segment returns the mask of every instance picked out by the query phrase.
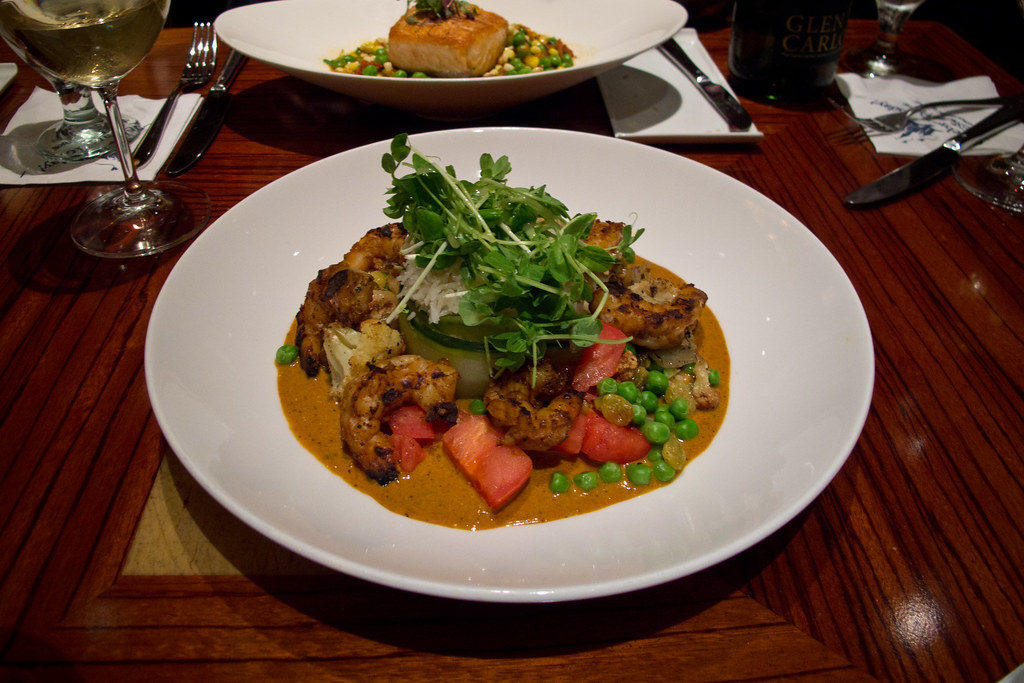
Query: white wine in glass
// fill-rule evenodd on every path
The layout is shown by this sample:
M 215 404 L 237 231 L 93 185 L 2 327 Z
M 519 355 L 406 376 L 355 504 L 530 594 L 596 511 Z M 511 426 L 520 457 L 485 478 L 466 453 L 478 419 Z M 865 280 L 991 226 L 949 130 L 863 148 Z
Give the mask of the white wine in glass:
M 169 0 L 0 0 L 0 34 L 21 58 L 47 75 L 100 92 L 114 134 L 125 181 L 124 186 L 102 194 L 80 210 L 71 224 L 71 236 L 76 245 L 88 253 L 103 257 L 120 258 L 155 254 L 181 243 L 206 226 L 210 215 L 210 199 L 202 192 L 178 181 L 139 182 L 116 98 L 120 79 L 141 62 L 155 42 L 163 26 L 169 7 Z

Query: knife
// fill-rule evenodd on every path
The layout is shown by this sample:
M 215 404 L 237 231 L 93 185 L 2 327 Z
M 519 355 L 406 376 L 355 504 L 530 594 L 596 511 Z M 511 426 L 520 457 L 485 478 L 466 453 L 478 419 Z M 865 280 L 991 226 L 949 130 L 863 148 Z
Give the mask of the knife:
M 659 51 L 678 67 L 697 87 L 728 124 L 730 131 L 746 131 L 752 126 L 752 120 L 749 114 L 730 92 L 707 76 L 690 58 L 673 37 L 658 46 Z
M 983 120 L 943 143 L 940 147 L 913 161 L 846 195 L 842 201 L 848 206 L 865 206 L 898 197 L 927 184 L 951 169 L 960 157 L 961 152 L 1020 119 L 1024 114 L 1024 94 L 1011 97 L 1009 102 Z
M 188 170 L 201 159 L 221 128 L 229 107 L 231 96 L 228 90 L 234 78 L 246 59 L 244 55 L 232 50 L 224 66 L 201 105 L 195 121 L 167 166 L 167 175 L 178 176 Z

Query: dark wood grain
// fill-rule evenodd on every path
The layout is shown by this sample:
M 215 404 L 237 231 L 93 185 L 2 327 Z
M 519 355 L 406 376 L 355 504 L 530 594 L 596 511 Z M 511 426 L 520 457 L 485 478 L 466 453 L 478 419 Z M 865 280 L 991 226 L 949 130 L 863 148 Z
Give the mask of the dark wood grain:
M 901 201 L 866 210 L 844 209 L 838 198 L 906 160 L 875 154 L 840 113 L 825 105 L 783 107 L 745 101 L 765 138 L 757 145 L 664 145 L 667 149 L 725 172 L 770 197 L 808 226 L 844 267 L 860 296 L 872 328 L 876 361 L 875 393 L 863 435 L 835 480 L 802 514 L 762 543 L 700 574 L 627 595 L 554 605 L 482 605 L 415 595 L 331 573 L 305 576 L 125 576 L 120 572 L 161 458 L 172 458 L 150 410 L 143 372 L 143 345 L 152 303 L 181 251 L 128 264 L 102 262 L 75 251 L 66 233 L 70 216 L 97 186 L 0 187 L 0 667 L 12 676 L 157 679 L 273 677 L 340 678 L 571 676 L 712 679 L 785 678 L 920 680 L 996 680 L 1024 662 L 1024 361 L 1024 218 L 985 205 L 948 177 Z M 212 195 L 215 217 L 272 180 L 315 160 L 396 134 L 453 127 L 334 95 L 251 61 L 236 80 L 234 105 L 212 149 L 184 179 Z M 540 126 L 611 134 L 597 87 L 592 81 L 487 119 L 486 124 Z M 1004 94 L 1024 87 L 938 23 L 910 22 L 904 36 L 907 49 L 947 57 L 959 75 L 989 74 Z M 189 31 L 166 30 L 151 56 L 124 81 L 123 92 L 159 97 L 172 87 Z M 6 122 L 41 79 L 24 66 L 0 102 L 0 121 Z M 701 36 L 722 70 L 726 72 L 727 29 Z M 854 22 L 846 45 L 868 43 L 874 22 Z M 0 61 L 17 61 L 4 46 Z

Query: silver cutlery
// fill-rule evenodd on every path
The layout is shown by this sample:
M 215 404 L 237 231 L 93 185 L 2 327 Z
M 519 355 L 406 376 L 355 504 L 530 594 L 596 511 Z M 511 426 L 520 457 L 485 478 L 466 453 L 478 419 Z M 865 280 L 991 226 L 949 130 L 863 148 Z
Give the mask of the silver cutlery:
M 835 100 L 831 100 L 848 118 L 864 127 L 880 133 L 894 133 L 903 130 L 911 118 L 916 114 L 930 108 L 950 106 L 970 106 L 981 107 L 1002 105 L 1008 102 L 1013 96 L 978 99 L 959 99 L 939 101 L 920 104 L 909 108 L 875 117 L 858 117 L 847 110 L 845 106 Z
M 746 131 L 752 126 L 752 120 L 749 114 L 729 91 L 721 85 L 716 83 L 696 65 L 674 38 L 670 38 L 659 46 L 658 50 L 666 57 L 691 80 L 726 122 L 732 131 Z
M 221 128 L 229 108 L 231 96 L 228 90 L 234 78 L 246 60 L 245 56 L 232 49 L 220 73 L 211 87 L 201 106 L 192 126 L 167 166 L 167 175 L 178 176 L 188 170 L 201 159 Z
M 922 187 L 947 172 L 955 165 L 963 151 L 1024 117 L 1024 94 L 1010 97 L 1009 102 L 977 124 L 945 142 L 940 147 L 917 159 L 846 195 L 843 200 L 847 206 L 865 206 L 895 198 Z
M 168 96 L 143 138 L 137 145 L 133 154 L 137 167 L 149 160 L 156 149 L 170 115 L 181 92 L 190 92 L 203 86 L 212 78 L 216 64 L 217 42 L 211 22 L 196 22 L 194 26 L 191 44 L 185 65 L 178 83 Z

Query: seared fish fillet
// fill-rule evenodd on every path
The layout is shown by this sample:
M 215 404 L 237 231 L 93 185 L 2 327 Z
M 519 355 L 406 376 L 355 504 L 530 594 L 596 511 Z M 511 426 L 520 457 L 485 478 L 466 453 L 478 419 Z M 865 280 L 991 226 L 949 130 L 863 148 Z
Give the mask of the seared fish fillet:
M 388 50 L 390 60 L 396 69 L 402 69 L 410 73 L 421 71 L 433 76 L 450 77 L 480 76 L 492 68 L 504 50 L 508 29 L 508 21 L 496 14 L 478 8 L 473 16 L 459 15 L 443 20 L 427 17 L 413 10 L 409 13 L 417 20 L 411 24 L 404 17 L 390 28 Z

